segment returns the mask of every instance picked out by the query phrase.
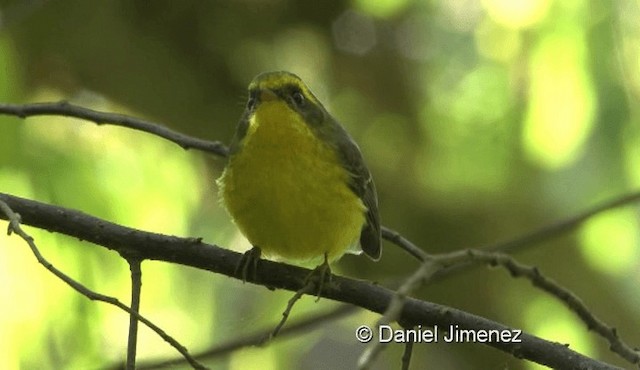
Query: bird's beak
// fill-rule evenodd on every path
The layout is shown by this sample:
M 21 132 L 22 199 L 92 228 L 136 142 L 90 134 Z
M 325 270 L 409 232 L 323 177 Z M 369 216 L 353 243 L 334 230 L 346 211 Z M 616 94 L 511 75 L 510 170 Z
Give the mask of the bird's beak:
M 278 98 L 275 92 L 269 89 L 262 89 L 260 93 L 260 101 L 264 102 L 268 101 L 272 101 L 277 99 Z

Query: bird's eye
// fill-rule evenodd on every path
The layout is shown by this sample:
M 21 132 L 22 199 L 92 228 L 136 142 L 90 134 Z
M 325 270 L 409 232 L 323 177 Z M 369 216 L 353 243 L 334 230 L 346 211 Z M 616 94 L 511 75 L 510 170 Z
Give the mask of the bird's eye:
M 292 99 L 294 103 L 298 106 L 300 106 L 304 104 L 305 100 L 305 98 L 301 91 L 294 91 L 291 96 Z
M 248 110 L 252 110 L 255 108 L 256 102 L 256 98 L 252 96 L 251 95 L 248 99 L 246 107 Z

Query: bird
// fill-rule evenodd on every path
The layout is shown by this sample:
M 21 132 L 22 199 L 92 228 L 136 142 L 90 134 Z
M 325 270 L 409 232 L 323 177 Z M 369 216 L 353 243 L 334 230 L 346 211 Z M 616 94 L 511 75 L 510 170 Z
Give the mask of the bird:
M 375 261 L 381 257 L 381 232 L 376 187 L 357 144 L 298 76 L 285 70 L 259 74 L 249 83 L 247 103 L 230 144 L 226 166 L 217 182 L 221 201 L 234 222 L 253 247 L 243 255 L 237 272 L 245 282 L 251 270 L 255 271 L 261 256 L 283 260 L 304 262 L 321 260 L 317 269 L 324 279 L 327 271 L 331 275 L 329 264 L 335 261 L 348 252 L 358 254 L 362 252 Z

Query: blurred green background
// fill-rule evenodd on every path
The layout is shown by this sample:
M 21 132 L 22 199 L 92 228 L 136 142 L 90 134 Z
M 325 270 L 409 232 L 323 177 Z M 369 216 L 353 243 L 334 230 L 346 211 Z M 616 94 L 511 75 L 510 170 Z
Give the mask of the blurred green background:
M 377 183 L 382 221 L 432 254 L 485 245 L 517 236 L 640 186 L 640 1 L 603 1 L 506 0 L 294 2 L 285 0 L 197 1 L 0 1 L 0 101 L 14 103 L 67 100 L 83 106 L 146 118 L 199 138 L 228 142 L 243 109 L 247 84 L 259 72 L 285 69 L 299 74 L 359 143 Z M 249 247 L 219 204 L 214 179 L 219 176 L 224 160 L 180 148 L 148 134 L 57 117 L 19 119 L 0 115 L 0 191 L 78 210 L 132 227 L 174 235 L 203 237 L 205 241 L 242 251 Z M 97 369 L 124 358 L 128 317 L 117 309 L 85 299 L 43 270 L 20 239 L 1 235 L 0 244 L 0 369 Z M 576 231 L 520 252 L 517 257 L 573 291 L 632 346 L 640 346 L 640 240 L 637 204 L 594 217 Z M 194 352 L 276 325 L 291 293 L 266 289 L 194 269 L 149 261 L 143 264 L 142 312 Z M 609 352 L 607 343 L 593 333 L 559 302 L 504 272 L 480 267 L 415 292 L 420 298 L 465 310 L 519 328 L 619 366 L 631 366 Z M 349 317 L 262 348 L 243 349 L 206 363 L 214 369 L 353 369 L 365 346 L 356 342 L 353 331 L 361 324 L 373 324 L 379 316 L 359 310 Z M 44 254 L 58 267 L 95 290 L 129 301 L 128 265 L 115 253 L 63 236 L 28 228 Z M 540 368 L 483 345 L 418 344 L 414 348 L 413 369 L 529 369 Z M 414 270 L 418 264 L 396 247 L 386 243 L 381 262 L 375 263 L 364 257 L 345 256 L 333 271 L 391 286 Z M 143 326 L 139 344 L 139 360 L 173 357 L 178 353 Z M 289 322 L 336 307 L 335 302 L 306 298 L 295 308 Z M 399 368 L 402 346 L 389 346 L 376 364 L 377 369 Z

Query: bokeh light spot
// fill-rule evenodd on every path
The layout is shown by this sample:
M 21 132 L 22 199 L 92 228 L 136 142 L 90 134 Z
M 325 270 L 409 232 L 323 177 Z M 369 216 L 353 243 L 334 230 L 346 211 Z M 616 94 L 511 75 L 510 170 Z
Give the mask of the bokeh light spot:
M 354 2 L 356 7 L 364 12 L 376 17 L 381 18 L 387 18 L 393 16 L 401 11 L 409 4 L 409 0 L 355 0 Z
M 571 349 L 588 356 L 593 355 L 594 349 L 591 340 L 592 337 L 583 335 L 584 329 L 584 324 L 557 299 L 545 296 L 539 296 L 532 301 L 525 309 L 524 314 L 524 320 L 526 327 L 531 334 L 535 335 L 548 340 L 565 344 L 569 344 Z
M 633 269 L 637 267 L 640 260 L 640 242 L 638 234 L 639 227 L 637 211 L 625 209 L 607 212 L 589 220 L 580 230 L 581 250 L 586 260 L 593 268 L 617 277 L 627 276 Z
M 523 132 L 523 143 L 526 154 L 532 161 L 543 167 L 555 169 L 569 165 L 578 158 L 592 129 L 595 107 L 595 95 L 592 82 L 586 66 L 585 41 L 582 34 L 574 32 L 564 35 L 546 37 L 535 50 L 531 61 L 529 73 L 530 86 L 529 90 L 530 100 Z
M 345 52 L 359 55 L 363 55 L 370 51 L 377 43 L 375 28 L 373 20 L 368 16 L 362 13 L 351 10 L 347 10 L 335 20 L 332 26 L 332 32 L 337 48 Z
M 527 28 L 536 24 L 546 17 L 552 0 L 484 0 L 482 3 L 490 17 L 498 23 L 510 28 L 516 29 Z

